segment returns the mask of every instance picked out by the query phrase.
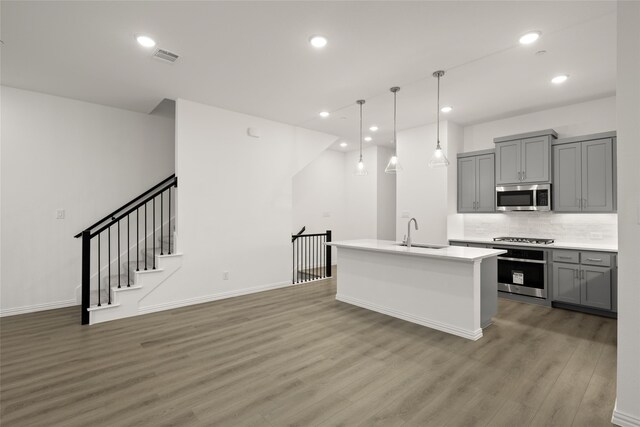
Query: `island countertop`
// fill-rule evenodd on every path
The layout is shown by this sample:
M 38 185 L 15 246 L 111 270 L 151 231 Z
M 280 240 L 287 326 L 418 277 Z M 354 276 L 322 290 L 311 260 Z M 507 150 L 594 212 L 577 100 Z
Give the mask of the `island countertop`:
M 367 239 L 361 239 L 359 240 L 354 240 L 327 242 L 327 245 L 343 248 L 377 252 L 383 252 L 392 254 L 432 258 L 436 258 L 472 262 L 500 255 L 506 253 L 505 250 L 452 246 L 447 246 L 437 249 L 425 248 L 413 246 L 409 249 L 398 242 L 385 240 Z M 417 242 L 414 244 L 422 244 Z

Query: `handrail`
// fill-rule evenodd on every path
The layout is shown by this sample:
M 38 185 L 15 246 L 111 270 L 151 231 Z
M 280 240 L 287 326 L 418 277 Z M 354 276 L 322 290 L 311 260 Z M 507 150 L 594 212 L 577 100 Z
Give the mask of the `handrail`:
M 154 191 L 168 182 L 174 180 L 177 184 L 177 180 L 175 174 L 173 174 L 143 193 L 131 200 L 127 203 L 95 223 L 85 229 L 74 236 L 75 239 L 81 237 L 84 231 L 90 231 L 110 218 L 114 220 L 113 216 L 120 212 L 141 198 Z M 103 226 L 102 230 L 106 229 Z
M 303 226 L 299 232 L 297 234 L 293 235 L 292 236 L 292 242 L 293 242 L 306 230 L 306 226 Z
M 154 198 L 160 193 L 165 190 L 173 186 L 177 186 L 177 180 L 163 187 L 158 191 L 140 202 L 139 203 L 117 217 L 112 217 L 110 222 L 94 232 L 90 233 L 91 238 L 92 238 L 104 231 L 108 229 L 109 227 L 123 218 L 127 217 L 130 214 L 147 203 Z

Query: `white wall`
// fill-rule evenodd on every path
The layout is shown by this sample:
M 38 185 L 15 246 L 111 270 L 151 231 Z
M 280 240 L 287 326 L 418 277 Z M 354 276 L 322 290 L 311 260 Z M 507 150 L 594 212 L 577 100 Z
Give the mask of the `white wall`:
M 378 234 L 377 209 L 378 155 L 377 146 L 370 146 L 363 149 L 363 160 L 368 174 L 364 176 L 355 175 L 356 168 L 359 157 L 359 151 L 352 151 L 345 154 L 344 172 L 346 217 L 347 221 L 345 234 L 347 239 L 376 239 Z
M 640 426 L 640 262 L 640 153 L 640 3 L 635 2 L 618 1 L 618 64 L 617 95 L 618 141 L 618 226 L 619 230 L 618 327 L 617 399 L 613 421 L 619 425 Z
M 464 152 L 490 148 L 494 148 L 493 138 L 498 137 L 539 130 L 551 128 L 556 130 L 560 138 L 616 130 L 616 97 L 611 97 L 605 98 L 541 111 L 468 126 L 464 127 Z
M 81 244 L 72 236 L 174 172 L 174 124 L 173 120 L 3 86 L 1 90 L 2 106 L 1 152 L 2 266 L 1 309 L 3 315 L 76 304 L 75 289 L 80 283 Z M 56 209 L 65 209 L 65 220 L 56 220 Z
M 311 131 L 251 116 L 179 99 L 176 108 L 176 173 L 179 178 L 177 213 L 178 252 L 184 254 L 182 267 L 160 287 L 150 294 L 143 303 L 143 309 L 152 310 L 156 307 L 170 308 L 289 284 L 291 280 L 291 240 L 293 213 L 292 206 L 293 176 L 336 140 L 334 136 Z M 260 128 L 261 138 L 252 138 L 247 136 L 247 127 Z M 229 272 L 229 280 L 223 280 L 224 271 Z
M 396 174 L 389 174 L 384 171 L 391 157 L 394 153 L 394 149 L 389 147 L 377 146 L 377 168 L 376 172 L 377 178 L 377 192 L 376 196 L 377 212 L 377 239 L 386 240 L 395 240 L 396 236 Z
M 448 192 L 448 168 L 429 168 L 428 163 L 436 146 L 436 124 L 432 124 L 398 132 L 398 158 L 403 168 L 402 172 L 397 175 L 397 193 L 396 214 L 397 218 L 396 233 L 396 238 L 401 240 L 407 231 L 407 222 L 412 216 L 417 219 L 419 226 L 418 231 L 412 231 L 412 241 L 436 244 L 447 244 Z M 442 148 L 451 162 L 455 160 L 456 153 L 449 150 L 447 132 L 448 126 L 447 122 L 442 122 L 440 130 L 440 137 Z
M 293 177 L 293 224 L 292 233 L 297 233 L 303 226 L 307 227 L 305 233 L 321 233 L 331 229 L 333 241 L 348 239 L 348 230 L 345 204 L 346 200 L 345 189 L 345 154 L 334 150 L 326 150 Z M 334 254 L 332 260 L 336 261 L 337 248 L 333 248 Z

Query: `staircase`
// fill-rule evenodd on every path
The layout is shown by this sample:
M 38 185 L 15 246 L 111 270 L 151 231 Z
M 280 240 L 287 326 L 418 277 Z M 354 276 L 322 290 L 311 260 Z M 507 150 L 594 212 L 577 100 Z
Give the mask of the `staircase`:
M 81 314 L 82 324 L 93 324 L 140 314 L 140 302 L 180 267 L 182 255 L 176 252 L 176 240 L 175 219 L 171 214 L 176 212 L 171 200 L 175 201 L 174 193 L 177 187 L 177 178 L 172 175 L 75 236 L 82 239 L 82 257 Z

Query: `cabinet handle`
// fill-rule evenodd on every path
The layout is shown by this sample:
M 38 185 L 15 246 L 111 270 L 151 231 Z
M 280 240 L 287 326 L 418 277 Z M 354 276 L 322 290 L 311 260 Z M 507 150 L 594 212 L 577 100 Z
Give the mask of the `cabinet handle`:
M 522 180 L 525 180 L 526 178 L 526 171 L 523 171 L 522 174 Z
M 577 199 L 576 199 L 578 206 L 581 210 L 582 207 L 582 200 L 583 199 L 579 198 Z
M 588 261 L 598 262 L 602 262 L 604 260 L 600 258 L 587 258 Z
M 586 208 L 588 206 L 587 199 L 582 199 L 584 200 L 583 207 Z
M 579 270 L 575 269 L 577 270 L 574 270 L 574 274 L 575 272 L 574 277 L 577 279 L 579 279 Z
M 568 256 L 558 256 L 558 258 L 563 259 L 572 259 L 572 257 Z

